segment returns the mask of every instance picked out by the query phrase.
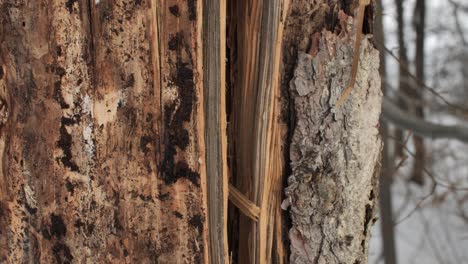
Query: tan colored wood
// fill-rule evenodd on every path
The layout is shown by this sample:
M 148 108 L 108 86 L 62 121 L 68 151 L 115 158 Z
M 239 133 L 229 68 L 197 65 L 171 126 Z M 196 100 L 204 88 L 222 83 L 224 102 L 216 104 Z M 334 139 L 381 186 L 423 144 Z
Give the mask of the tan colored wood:
M 239 263 L 271 263 L 272 259 L 282 259 L 286 256 L 277 256 L 285 251 L 273 250 L 282 246 L 281 223 L 280 202 L 284 160 L 283 147 L 286 129 L 285 125 L 280 119 L 281 112 L 280 89 L 280 70 L 282 51 L 282 34 L 288 1 L 237 1 L 237 14 L 230 14 L 236 17 L 237 40 L 236 47 L 237 56 L 233 71 L 237 74 L 233 89 L 233 139 L 236 156 L 236 186 L 243 195 L 253 204 L 260 205 L 260 216 L 258 222 L 253 221 L 251 216 L 240 216 L 239 227 Z
M 15 1 L 1 0 L 0 52 L 0 101 L 5 102 L 7 118 L 0 121 L 0 263 L 193 263 L 208 262 L 207 188 L 206 183 L 204 132 L 202 52 L 202 1 L 123 0 Z
M 260 208 L 256 205 L 253 203 L 231 184 L 229 184 L 229 199 L 243 214 L 256 222 L 257 222 L 260 215 Z

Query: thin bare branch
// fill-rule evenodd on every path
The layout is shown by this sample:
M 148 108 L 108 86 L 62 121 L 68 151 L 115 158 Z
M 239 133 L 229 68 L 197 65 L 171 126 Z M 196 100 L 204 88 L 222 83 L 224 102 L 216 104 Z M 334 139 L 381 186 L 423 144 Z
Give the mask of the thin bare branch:
M 468 143 L 468 128 L 462 126 L 456 125 L 441 125 L 432 123 L 421 119 L 407 112 L 400 109 L 392 102 L 388 99 L 384 97 L 382 105 L 382 115 L 384 119 L 392 123 L 398 127 L 404 129 L 411 130 L 415 133 L 421 136 L 435 139 L 442 138 L 447 138 L 456 139 L 465 143 Z

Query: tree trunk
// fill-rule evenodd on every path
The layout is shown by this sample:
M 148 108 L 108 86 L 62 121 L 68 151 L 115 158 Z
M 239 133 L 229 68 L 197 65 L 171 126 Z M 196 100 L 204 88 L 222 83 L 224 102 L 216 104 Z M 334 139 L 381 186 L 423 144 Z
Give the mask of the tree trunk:
M 372 6 L 367 7 L 361 51 L 353 51 L 356 32 L 361 29 L 353 17 L 359 1 L 262 0 L 221 1 L 217 0 L 52 0 L 36 1 L 0 0 L 0 157 L 0 263 L 226 263 L 310 263 L 366 262 L 367 245 L 376 197 L 376 179 L 381 143 L 378 133 L 381 95 L 378 68 L 378 54 L 371 43 Z M 336 108 L 335 103 L 351 79 L 351 64 L 356 53 L 360 57 L 356 86 L 343 106 Z M 228 218 L 228 179 L 232 186 L 229 196 L 232 202 Z
M 383 137 L 382 165 L 379 188 L 379 203 L 382 244 L 382 253 L 385 264 L 397 264 L 395 242 L 395 234 L 392 198 L 392 190 L 393 176 L 395 169 L 395 165 L 392 157 L 390 131 L 389 126 L 382 118 L 380 122 L 381 133 Z M 385 38 L 383 20 L 382 14 L 384 13 L 383 5 L 381 0 L 377 0 L 376 3 L 376 12 L 375 35 L 378 45 L 380 53 L 380 70 L 382 90 L 386 97 L 388 94 L 389 90 L 386 84 L 387 73 L 385 59 Z
M 425 0 L 417 0 L 414 11 L 413 24 L 416 34 L 415 46 L 416 50 L 415 59 L 415 70 L 416 84 L 412 94 L 414 99 L 423 99 L 423 85 L 425 82 L 424 66 L 425 60 L 424 61 L 425 33 Z M 426 155 L 424 140 L 421 136 L 414 136 L 415 159 L 411 175 L 411 180 L 416 183 L 423 185 L 424 183 L 424 174 Z M 424 120 L 424 107 L 420 105 L 413 108 L 416 116 Z
M 395 0 L 397 12 L 397 18 L 398 28 L 397 32 L 398 38 L 398 44 L 399 74 L 398 97 L 398 104 L 400 108 L 407 110 L 408 108 L 407 104 L 402 98 L 406 95 L 411 94 L 410 85 L 409 70 L 408 57 L 406 47 L 405 37 L 404 30 L 405 26 L 404 19 L 404 15 L 403 0 Z M 405 140 L 403 130 L 397 128 L 395 132 L 395 145 L 394 145 L 396 157 L 402 157 L 404 151 L 403 146 Z

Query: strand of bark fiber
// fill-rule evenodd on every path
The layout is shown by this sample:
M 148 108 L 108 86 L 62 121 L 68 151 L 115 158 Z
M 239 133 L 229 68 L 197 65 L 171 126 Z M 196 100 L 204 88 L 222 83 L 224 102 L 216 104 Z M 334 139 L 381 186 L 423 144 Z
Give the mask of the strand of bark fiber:
M 370 0 L 360 0 L 359 4 L 358 17 L 358 22 L 356 32 L 356 36 L 354 48 L 354 52 L 352 68 L 351 77 L 350 83 L 339 99 L 336 104 L 336 108 L 339 108 L 347 99 L 351 93 L 356 81 L 358 67 L 360 54 L 360 49 L 362 34 L 362 29 L 364 18 L 365 7 L 369 4 Z

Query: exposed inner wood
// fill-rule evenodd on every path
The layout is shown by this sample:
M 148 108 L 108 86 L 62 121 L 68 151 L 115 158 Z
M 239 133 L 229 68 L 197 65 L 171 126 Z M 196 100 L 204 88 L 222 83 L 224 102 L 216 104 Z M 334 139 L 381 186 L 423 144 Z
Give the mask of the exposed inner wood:
M 285 258 L 283 245 L 280 202 L 284 159 L 282 146 L 285 137 L 286 127 L 280 119 L 280 87 L 279 83 L 282 42 L 283 23 L 289 1 L 276 0 L 270 1 L 256 1 L 244 0 L 230 4 L 234 7 L 230 10 L 232 32 L 230 37 L 234 42 L 230 44 L 235 51 L 236 57 L 232 58 L 231 70 L 233 74 L 232 97 L 231 142 L 234 146 L 235 172 L 233 176 L 235 186 L 246 198 L 244 204 L 258 205 L 260 209 L 260 215 L 258 221 L 253 220 L 249 212 L 240 215 L 239 220 L 237 263 L 270 263 L 273 259 L 281 263 Z M 247 209 L 240 205 L 241 210 Z
M 257 222 L 260 215 L 260 208 L 249 200 L 238 190 L 231 184 L 229 184 L 229 200 L 245 215 L 256 222 Z

